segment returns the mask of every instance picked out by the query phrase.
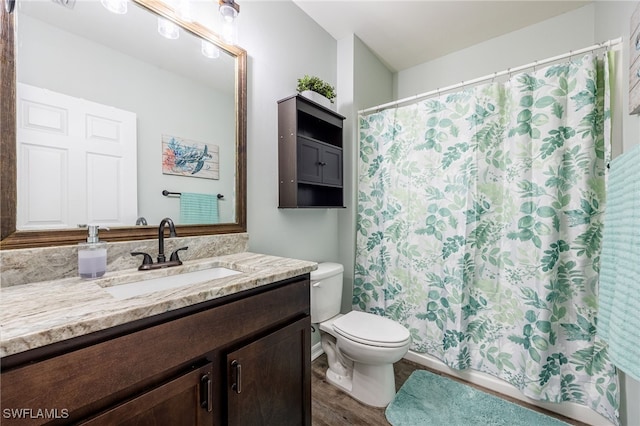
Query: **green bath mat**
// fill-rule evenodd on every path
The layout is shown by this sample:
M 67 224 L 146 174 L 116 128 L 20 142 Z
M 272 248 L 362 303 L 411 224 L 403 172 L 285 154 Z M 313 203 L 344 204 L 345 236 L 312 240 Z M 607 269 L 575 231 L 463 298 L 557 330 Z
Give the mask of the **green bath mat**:
M 444 377 L 422 370 L 415 370 L 403 385 L 387 408 L 385 413 L 388 421 L 394 426 L 416 426 L 420 425 L 447 426 L 474 426 L 478 425 L 487 426 L 567 426 L 567 423 L 507 401 Z

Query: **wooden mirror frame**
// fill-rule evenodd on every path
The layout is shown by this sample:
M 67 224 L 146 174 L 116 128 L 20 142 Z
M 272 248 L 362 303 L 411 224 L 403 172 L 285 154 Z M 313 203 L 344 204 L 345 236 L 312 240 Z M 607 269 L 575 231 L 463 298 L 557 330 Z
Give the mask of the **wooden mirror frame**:
M 3 6 L 0 10 L 0 34 L 1 38 L 0 51 L 0 141 L 0 250 L 67 245 L 74 244 L 86 240 L 86 229 L 16 231 L 17 191 L 16 141 L 16 85 L 14 13 L 9 13 Z M 210 225 L 176 225 L 176 231 L 180 237 L 246 232 L 246 120 L 247 102 L 246 75 L 247 53 L 242 48 L 224 43 L 216 34 L 200 24 L 180 20 L 171 8 L 157 0 L 131 0 L 136 4 L 151 12 L 169 19 L 184 29 L 203 39 L 210 41 L 236 58 L 235 72 L 236 76 L 236 165 L 235 180 L 236 202 L 235 206 L 236 222 Z M 137 240 L 157 238 L 157 226 L 116 227 L 101 234 L 101 238 L 108 242 Z

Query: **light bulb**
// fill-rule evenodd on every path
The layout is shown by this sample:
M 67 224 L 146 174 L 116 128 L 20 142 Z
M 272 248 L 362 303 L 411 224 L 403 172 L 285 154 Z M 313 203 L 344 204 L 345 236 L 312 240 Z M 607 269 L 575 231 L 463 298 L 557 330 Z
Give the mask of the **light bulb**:
M 220 21 L 222 26 L 221 33 L 222 37 L 226 44 L 235 45 L 237 42 L 237 35 L 238 31 L 237 26 L 237 18 L 239 10 L 239 5 L 232 0 L 220 0 L 219 5 Z
M 201 51 L 204 56 L 208 58 L 215 59 L 219 58 L 220 56 L 220 49 L 212 43 L 208 41 L 204 40 L 202 40 L 201 45 Z
M 222 37 L 224 41 L 228 44 L 234 45 L 235 44 L 236 34 L 237 32 L 236 27 L 233 22 L 229 23 L 224 22 L 222 30 Z
M 166 19 L 162 18 L 158 18 L 158 32 L 164 37 L 168 39 L 177 39 L 179 36 L 179 27 L 172 22 Z
M 113 13 L 120 14 L 127 14 L 128 0 L 101 0 L 101 4 L 108 10 Z
M 220 5 L 219 10 L 219 11 L 223 18 L 225 22 L 233 22 L 237 16 L 239 14 L 238 13 L 235 9 L 235 8 L 225 3 Z

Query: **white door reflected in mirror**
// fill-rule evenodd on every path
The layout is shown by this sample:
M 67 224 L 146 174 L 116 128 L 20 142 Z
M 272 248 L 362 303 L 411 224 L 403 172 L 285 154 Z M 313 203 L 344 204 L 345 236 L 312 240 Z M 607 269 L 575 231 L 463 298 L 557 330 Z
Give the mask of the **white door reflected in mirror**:
M 18 83 L 17 130 L 17 174 L 18 196 L 17 228 L 21 230 L 38 229 L 65 229 L 88 223 L 112 226 L 125 226 L 135 222 L 137 217 L 137 151 L 136 114 L 127 111 L 24 84 Z

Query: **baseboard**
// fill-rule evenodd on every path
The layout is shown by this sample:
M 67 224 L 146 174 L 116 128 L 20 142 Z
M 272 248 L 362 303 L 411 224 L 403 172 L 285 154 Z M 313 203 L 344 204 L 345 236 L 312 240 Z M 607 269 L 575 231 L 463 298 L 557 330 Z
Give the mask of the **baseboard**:
M 311 351 L 311 361 L 315 360 L 317 358 L 324 353 L 323 348 L 322 350 L 321 342 L 319 342 L 312 346 Z
M 487 388 L 505 395 L 545 409 L 590 425 L 597 426 L 612 425 L 612 423 L 592 410 L 585 406 L 569 402 L 558 404 L 533 400 L 521 394 L 517 388 L 502 380 L 484 373 L 469 369 L 461 371 L 452 369 L 436 358 L 429 355 L 409 351 L 404 358 L 409 361 L 459 378 L 471 383 Z

